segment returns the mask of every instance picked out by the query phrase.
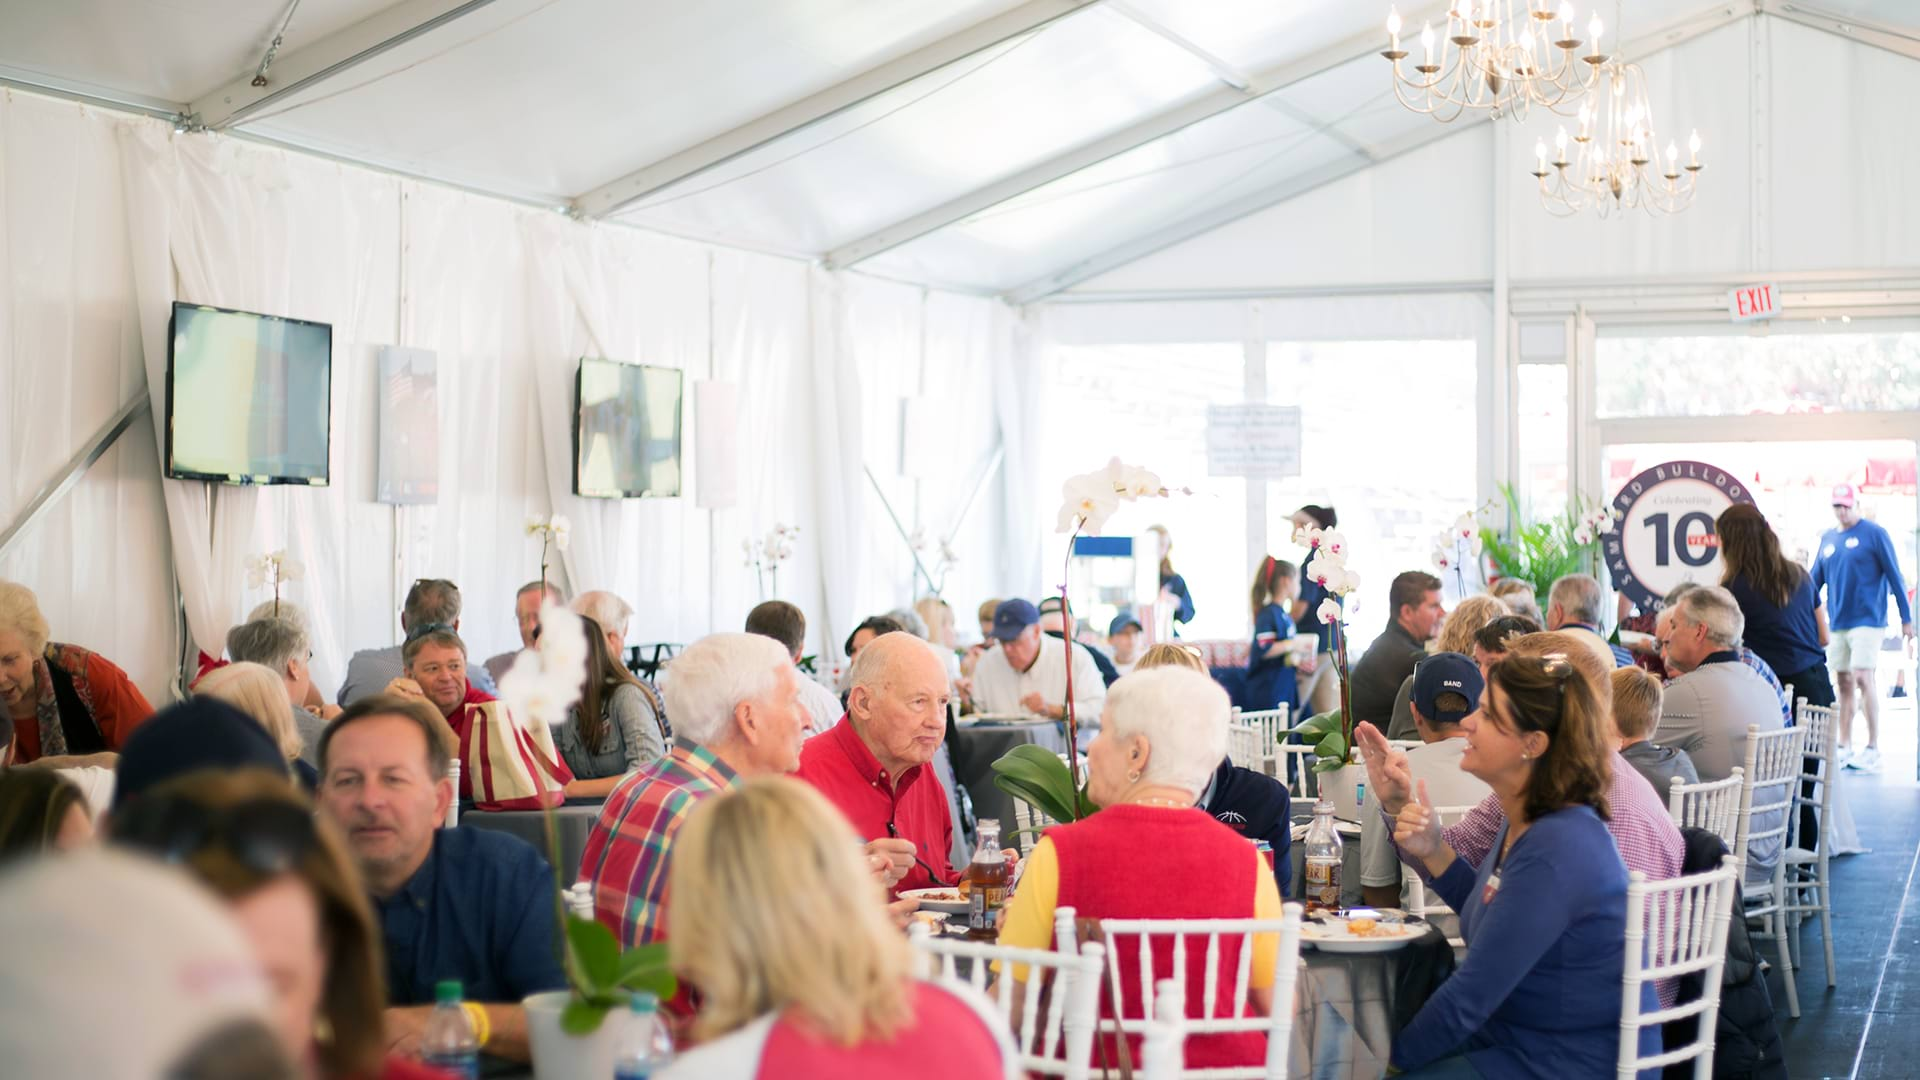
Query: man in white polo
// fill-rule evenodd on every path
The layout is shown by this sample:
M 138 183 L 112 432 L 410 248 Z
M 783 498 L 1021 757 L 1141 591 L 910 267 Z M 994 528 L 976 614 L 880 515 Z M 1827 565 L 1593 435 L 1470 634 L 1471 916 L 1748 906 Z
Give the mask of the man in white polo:
M 1833 489 L 1832 504 L 1838 527 L 1824 533 L 1811 572 L 1812 586 L 1828 612 L 1831 634 L 1828 646 L 1828 665 L 1836 684 L 1842 753 L 1847 754 L 1852 745 L 1854 703 L 1859 701 L 1867 722 L 1867 745 L 1848 760 L 1848 767 L 1873 772 L 1879 768 L 1878 735 L 1878 705 L 1875 684 L 1875 670 L 1886 627 L 1887 597 L 1890 592 L 1898 607 L 1903 637 L 1913 639 L 1916 629 L 1892 540 L 1885 529 L 1860 515 L 1857 489 L 1846 483 Z
M 992 635 L 1001 645 L 982 656 L 974 674 L 972 697 L 978 712 L 994 714 L 1028 714 L 1058 721 L 1066 717 L 1067 663 L 1072 663 L 1074 706 L 1082 751 L 1098 730 L 1107 688 L 1087 651 L 1041 632 L 1039 611 L 1026 599 L 1005 600 L 996 610 Z

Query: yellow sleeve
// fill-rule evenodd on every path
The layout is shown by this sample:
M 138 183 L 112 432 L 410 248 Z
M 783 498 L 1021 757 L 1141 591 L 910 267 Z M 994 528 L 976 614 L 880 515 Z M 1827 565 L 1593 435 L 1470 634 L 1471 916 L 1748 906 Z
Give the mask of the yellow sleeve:
M 1249 988 L 1263 989 L 1273 987 L 1279 946 L 1278 934 L 1266 933 L 1254 936 L 1249 976 Z M 1254 908 L 1255 918 L 1263 920 L 1277 920 L 1283 917 L 1283 908 L 1273 873 L 1259 853 L 1255 852 L 1255 885 Z
M 1058 898 L 1059 878 L 1056 852 L 1049 839 L 1043 837 L 1027 857 L 1014 895 L 1005 910 L 998 939 L 999 945 L 1051 951 L 1054 946 L 1054 916 Z M 1012 977 L 1024 982 L 1028 973 L 1023 965 L 1015 965 Z M 995 973 L 1000 973 L 1001 965 L 997 962 L 992 965 Z M 1265 875 L 1271 884 L 1271 873 Z

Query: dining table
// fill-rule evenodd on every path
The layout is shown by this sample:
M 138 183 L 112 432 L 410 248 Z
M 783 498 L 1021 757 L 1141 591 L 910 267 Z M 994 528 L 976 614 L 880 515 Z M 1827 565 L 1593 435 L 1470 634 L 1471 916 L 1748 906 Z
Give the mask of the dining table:
M 968 792 L 975 821 L 993 819 L 1001 822 L 1003 837 L 1013 830 L 1014 800 L 994 783 L 992 763 L 1016 747 L 1029 744 L 1038 745 L 1054 753 L 1065 753 L 1067 746 L 1064 722 L 1044 720 L 1022 720 L 978 719 L 964 717 L 955 722 L 948 744 L 956 780 Z

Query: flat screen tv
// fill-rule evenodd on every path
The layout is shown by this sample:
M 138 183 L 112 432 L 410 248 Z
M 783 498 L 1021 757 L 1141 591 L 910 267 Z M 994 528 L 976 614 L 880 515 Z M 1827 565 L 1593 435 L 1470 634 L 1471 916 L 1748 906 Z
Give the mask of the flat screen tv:
M 329 481 L 331 327 L 326 324 L 175 302 L 170 326 L 167 387 L 166 470 L 168 477 L 234 484 L 300 484 L 324 487 Z
M 624 363 L 596 358 L 581 358 L 577 376 L 574 439 L 574 493 L 586 498 L 674 497 L 680 495 L 682 373 L 677 369 Z

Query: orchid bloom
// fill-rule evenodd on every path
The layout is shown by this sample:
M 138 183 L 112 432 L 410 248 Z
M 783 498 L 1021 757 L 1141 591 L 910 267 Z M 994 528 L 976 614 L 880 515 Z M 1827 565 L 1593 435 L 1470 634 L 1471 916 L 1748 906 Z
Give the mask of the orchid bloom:
M 1343 614 L 1341 602 L 1329 596 L 1321 602 L 1316 611 L 1316 615 L 1322 623 L 1330 625 L 1341 623 Z
M 587 659 L 588 644 L 581 618 L 560 604 L 549 602 L 543 605 L 540 616 L 541 636 L 536 647 L 522 652 L 499 683 L 500 695 L 510 716 L 531 719 L 556 727 L 567 723 L 571 706 L 580 698 L 581 676 Z

